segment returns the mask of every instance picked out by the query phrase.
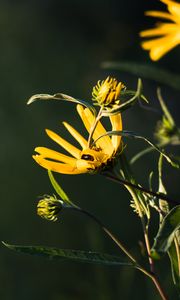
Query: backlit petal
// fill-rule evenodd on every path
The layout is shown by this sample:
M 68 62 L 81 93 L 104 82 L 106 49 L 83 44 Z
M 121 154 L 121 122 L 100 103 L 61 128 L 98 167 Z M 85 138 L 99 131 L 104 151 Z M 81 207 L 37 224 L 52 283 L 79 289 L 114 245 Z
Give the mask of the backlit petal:
M 70 125 L 68 123 L 64 122 L 63 123 L 66 128 L 75 139 L 76 139 L 83 149 L 87 148 L 87 144 L 88 144 L 85 138 Z
M 88 132 L 90 132 L 95 120 L 95 118 L 89 109 L 87 108 L 84 109 L 81 105 L 78 105 L 77 108 L 79 114 Z M 104 153 L 108 154 L 109 156 L 112 155 L 113 151 L 113 146 L 111 140 L 109 136 L 106 136 L 101 138 L 97 141 L 96 145 L 102 149 Z M 106 134 L 106 131 L 102 124 L 99 122 L 97 126 L 93 135 L 93 139 L 95 140 L 101 136 L 101 135 Z
M 63 154 L 53 150 L 49 149 L 45 147 L 37 147 L 36 146 L 35 151 L 39 154 L 44 158 L 57 161 L 70 164 L 71 166 L 75 166 L 76 164 L 76 159 Z
M 107 154 L 112 155 L 114 149 L 112 144 L 111 139 L 109 136 L 105 136 L 101 138 L 100 138 L 97 143 L 96 143 L 98 147 L 100 147 L 103 151 L 103 152 Z M 98 122 L 98 123 L 94 132 L 93 136 L 93 140 L 95 140 L 107 132 L 104 127 L 101 123 L 102 122 Z M 93 115 L 89 109 L 85 108 L 85 110 L 84 111 L 86 116 L 89 120 L 91 124 L 93 124 L 95 120 L 95 119 Z
M 151 59 L 155 61 L 159 59 L 169 51 L 180 43 L 179 39 L 178 39 L 177 35 L 169 35 L 164 37 L 156 39 L 153 39 L 149 41 L 146 41 L 142 43 L 142 47 L 146 50 L 150 50 L 150 55 Z
M 171 14 L 174 15 L 176 22 L 180 23 L 180 3 L 175 2 L 175 1 L 166 0 L 162 0 L 160 1 L 168 5 L 168 9 Z
M 147 16 L 155 17 L 165 19 L 167 20 L 174 21 L 174 16 L 166 12 L 156 11 L 146 11 L 145 14 Z
M 112 125 L 112 130 L 115 131 L 121 131 L 122 129 L 122 121 L 121 114 L 118 114 L 110 116 L 110 120 Z M 121 138 L 121 136 L 114 136 L 116 135 L 112 136 L 111 140 L 112 140 L 113 147 L 114 147 L 115 151 L 117 151 L 118 147 L 119 149 Z
M 50 161 L 47 160 L 40 155 L 34 155 L 33 157 L 34 159 L 38 164 L 46 169 L 63 174 L 72 174 L 70 175 L 85 173 L 88 171 L 86 170 L 79 170 L 75 167 L 70 166 L 69 164 L 65 164 L 56 162 Z
M 163 23 L 161 24 L 156 28 L 145 30 L 140 32 L 140 36 L 143 37 L 151 37 L 155 36 L 164 35 L 170 34 L 177 31 L 177 25 L 175 24 L 169 24 L 167 23 L 163 24 Z
M 77 158 L 80 158 L 80 155 L 81 151 L 77 148 L 55 133 L 53 131 L 46 129 L 46 132 L 51 139 L 53 140 L 68 152 L 73 156 Z

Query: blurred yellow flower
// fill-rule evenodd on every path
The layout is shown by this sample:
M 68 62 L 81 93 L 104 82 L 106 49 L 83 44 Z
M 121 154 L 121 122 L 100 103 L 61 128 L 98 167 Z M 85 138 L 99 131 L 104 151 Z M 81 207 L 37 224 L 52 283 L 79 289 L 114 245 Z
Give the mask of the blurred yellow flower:
M 105 136 L 99 139 L 93 146 L 89 145 L 88 141 L 77 131 L 73 127 L 67 123 L 63 122 L 64 126 L 80 145 L 82 149 L 80 149 L 71 144 L 57 134 L 50 130 L 46 129 L 48 136 L 68 152 L 71 156 L 66 155 L 50 149 L 43 147 L 38 147 L 34 150 L 39 154 L 33 155 L 34 160 L 40 165 L 45 168 L 52 171 L 65 174 L 78 174 L 95 172 L 105 167 L 115 156 L 117 154 L 120 147 L 121 137 L 119 136 Z M 89 133 L 90 133 L 95 123 L 96 119 L 90 110 L 78 104 L 77 107 L 77 111 L 84 125 Z M 122 129 L 121 113 L 114 115 L 109 117 L 113 131 L 123 130 Z M 95 142 L 101 135 L 106 134 L 106 131 L 100 121 L 99 121 L 96 126 L 92 137 Z
M 119 82 L 114 78 L 107 77 L 106 80 L 101 81 L 99 80 L 97 84 L 93 89 L 92 96 L 93 96 L 92 100 L 97 104 L 100 106 L 110 106 L 118 105 L 120 102 L 119 96 L 122 89 L 125 88 L 124 84 L 121 82 Z
M 157 23 L 157 27 L 152 29 L 141 31 L 140 34 L 141 37 L 156 37 L 155 39 L 153 38 L 149 40 L 145 41 L 141 44 L 143 49 L 146 50 L 150 51 L 150 57 L 153 61 L 157 61 L 158 60 L 164 55 L 176 46 L 180 44 L 180 3 L 174 2 L 176 1 L 166 0 L 159 0 L 162 2 L 166 4 L 169 12 L 153 11 L 148 11 L 145 13 L 147 16 L 158 17 L 172 22 L 161 22 Z

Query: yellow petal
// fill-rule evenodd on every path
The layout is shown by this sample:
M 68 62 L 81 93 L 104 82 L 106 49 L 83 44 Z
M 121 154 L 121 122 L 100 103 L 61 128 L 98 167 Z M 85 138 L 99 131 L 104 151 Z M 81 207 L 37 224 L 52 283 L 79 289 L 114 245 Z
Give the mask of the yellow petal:
M 72 174 L 70 175 L 85 173 L 85 170 L 78 170 L 78 169 L 73 167 L 68 164 L 66 164 L 50 161 L 47 160 L 40 155 L 39 156 L 34 155 L 33 157 L 34 159 L 38 164 L 46 169 L 63 174 Z M 87 173 L 87 170 L 86 171 Z
M 168 5 L 168 9 L 171 14 L 175 16 L 177 22 L 180 23 L 180 3 L 178 3 L 173 1 L 167 0 L 162 0 L 160 1 Z
M 91 126 L 91 125 L 84 112 L 84 110 L 83 106 L 78 104 L 76 108 L 77 108 L 77 111 L 79 115 L 80 116 L 83 123 L 85 127 L 88 132 L 89 133 Z
M 145 30 L 140 32 L 140 36 L 143 37 L 150 37 L 162 35 L 170 34 L 177 31 L 178 29 L 177 25 L 175 24 L 171 24 L 165 23 L 160 25 L 156 28 Z
M 66 128 L 75 139 L 76 139 L 83 149 L 87 148 L 87 144 L 88 144 L 85 138 L 78 132 L 69 124 L 65 122 L 63 122 L 63 123 Z
M 143 42 L 142 45 L 143 49 L 148 50 L 150 50 L 150 56 L 152 60 L 156 61 L 159 59 L 173 48 L 176 46 L 180 43 L 179 38 L 177 35 L 169 35 L 164 37 L 156 39 L 153 39 L 149 41 Z
M 174 16 L 166 12 L 156 11 L 146 11 L 145 14 L 147 16 L 155 17 L 165 19 L 172 21 L 174 21 Z
M 121 131 L 122 129 L 122 121 L 121 114 L 118 114 L 110 116 L 110 120 L 112 125 L 112 130 L 115 131 Z M 113 148 L 114 146 L 115 151 L 117 151 L 120 145 L 121 137 L 122 136 L 114 136 L 116 135 L 112 136 L 111 141 L 112 139 Z
M 89 109 L 87 108 L 84 109 L 81 105 L 77 105 L 77 110 L 88 132 L 90 132 L 95 120 L 95 118 Z M 113 152 L 113 146 L 111 140 L 109 136 L 104 136 L 106 137 L 103 137 L 97 141 L 96 145 L 102 149 L 104 153 L 109 154 L 107 155 L 111 156 Z M 102 124 L 99 122 L 97 126 L 93 135 L 93 139 L 95 140 L 101 136 L 101 135 L 106 134 L 106 131 Z
M 113 146 L 111 140 L 112 139 L 108 136 L 103 136 L 105 137 L 100 138 L 97 143 L 96 143 L 98 147 L 100 147 L 103 151 L 105 153 L 112 155 L 113 151 L 114 151 Z M 102 122 L 98 122 L 98 123 L 95 130 L 93 135 L 93 139 L 95 140 L 107 132 L 101 123 Z M 85 108 L 85 110 L 84 111 L 86 116 L 90 122 L 90 124 L 93 124 L 95 120 L 94 116 L 93 115 L 89 109 Z
M 61 162 L 70 164 L 71 166 L 75 166 L 76 164 L 76 159 L 63 154 L 53 150 L 49 149 L 45 147 L 37 147 L 36 146 L 35 151 L 39 154 L 44 158 L 53 160 Z
M 46 132 L 51 139 L 53 140 L 68 152 L 73 156 L 77 158 L 81 157 L 80 156 L 81 151 L 77 148 L 68 142 L 52 131 L 47 129 L 46 128 Z

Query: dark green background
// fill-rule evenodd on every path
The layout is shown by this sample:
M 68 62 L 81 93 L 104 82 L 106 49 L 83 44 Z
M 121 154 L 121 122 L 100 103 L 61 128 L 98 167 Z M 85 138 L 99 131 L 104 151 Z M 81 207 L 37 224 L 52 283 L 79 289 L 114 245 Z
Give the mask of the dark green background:
M 13 244 L 32 245 L 43 245 L 66 248 L 100 251 L 119 254 L 118 250 L 92 221 L 71 212 L 64 212 L 58 223 L 51 223 L 41 219 L 36 214 L 37 196 L 54 193 L 45 170 L 36 165 L 31 157 L 35 146 L 47 146 L 56 147 L 45 134 L 44 127 L 61 133 L 65 137 L 69 137 L 60 122 L 66 120 L 81 130 L 81 123 L 75 109 L 75 105 L 67 103 L 45 102 L 38 102 L 30 106 L 26 106 L 27 99 L 34 94 L 63 92 L 78 98 L 91 100 L 91 91 L 97 80 L 106 78 L 110 74 L 124 82 L 129 89 L 136 89 L 137 78 L 124 72 L 115 72 L 101 69 L 101 62 L 109 60 L 132 60 L 151 63 L 148 56 L 140 47 L 139 31 L 153 24 L 152 20 L 147 20 L 142 13 L 147 9 L 164 7 L 156 1 L 104 0 L 72 1 L 74 0 L 4 1 L 0 0 L 0 116 L 1 128 L 0 167 L 1 173 L 0 188 L 1 196 L 0 223 L 0 239 Z M 138 272 L 130 269 L 51 261 L 40 258 L 17 254 L 1 246 L 0 251 L 0 297 L 4 300 L 41 300 L 70 300 L 85 299 L 89 300 L 132 299 L 158 300 L 154 286 Z M 138 242 L 143 239 L 139 220 L 129 207 L 130 196 L 122 187 L 99 176 L 81 175 L 76 176 L 58 175 L 58 180 L 74 202 L 99 216 L 124 242 L 133 252 L 138 253 Z M 124 129 L 133 130 L 152 138 L 152 132 L 160 116 L 137 106 L 123 114 Z M 140 183 L 147 187 L 149 170 L 155 170 L 154 187 L 157 188 L 157 166 L 158 154 L 146 156 L 133 167 Z M 164 177 L 170 195 L 177 199 L 179 194 L 176 180 L 178 173 L 165 164 Z M 163 86 L 163 95 L 177 122 L 179 107 L 178 92 Z M 179 49 L 178 47 L 156 64 L 173 71 L 179 72 Z M 162 272 L 162 281 L 172 299 L 176 299 L 171 287 L 171 280 L 168 263 L 165 258 L 159 266 Z M 144 80 L 145 93 L 153 106 L 159 109 L 156 93 L 156 84 L 150 81 Z M 126 140 L 127 146 L 126 151 L 129 158 L 145 146 L 142 142 Z M 152 234 L 156 232 L 156 222 L 152 223 Z

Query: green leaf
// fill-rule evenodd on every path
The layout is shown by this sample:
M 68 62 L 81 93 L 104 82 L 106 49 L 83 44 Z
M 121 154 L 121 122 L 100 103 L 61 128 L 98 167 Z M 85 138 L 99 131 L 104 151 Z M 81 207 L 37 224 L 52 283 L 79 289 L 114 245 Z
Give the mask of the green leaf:
M 89 108 L 93 113 L 94 114 L 96 114 L 96 111 L 92 105 L 91 105 L 87 102 L 86 101 L 77 99 L 65 94 L 61 93 L 57 93 L 53 95 L 47 94 L 36 94 L 30 97 L 31 98 L 27 101 L 27 105 L 31 104 L 36 101 L 39 100 L 62 100 L 70 102 L 72 102 L 83 105 L 84 106 Z
M 71 201 L 67 195 L 55 179 L 51 171 L 49 169 L 48 171 L 48 175 L 52 185 L 54 188 L 56 192 L 64 202 L 72 206 L 74 206 L 74 205 Z
M 178 260 L 177 251 L 176 247 L 174 242 L 173 242 L 170 247 L 168 251 L 168 253 L 171 263 L 171 267 L 173 280 L 174 284 L 176 287 L 179 294 L 180 294 L 180 275 L 179 271 L 180 272 Z M 180 250 L 179 251 L 180 253 Z
M 101 138 L 107 135 L 114 135 L 128 137 L 138 139 L 144 140 L 146 142 L 150 145 L 156 150 L 163 155 L 170 164 L 174 167 L 179 168 L 179 165 L 172 161 L 171 158 L 156 145 L 146 138 L 135 133 L 131 131 L 125 130 L 121 130 L 123 131 L 109 131 L 97 138 L 93 143 L 94 144 Z
M 40 246 L 29 246 L 11 245 L 4 242 L 2 243 L 8 248 L 16 251 L 22 253 L 40 256 L 52 259 L 67 260 L 84 263 L 99 264 L 103 265 L 116 266 L 126 266 L 135 267 L 135 265 L 131 263 L 129 263 L 125 261 L 120 257 L 102 253 L 87 251 L 76 250 L 66 249 L 61 249 L 48 247 Z
M 151 250 L 151 253 L 152 257 L 156 259 L 161 258 L 161 256 L 167 252 L 172 244 L 173 240 L 174 240 L 175 234 L 180 227 L 180 205 L 174 207 L 164 218 L 159 228 L 157 235 L 155 239 L 154 244 Z
M 174 237 L 173 241 L 170 246 L 168 251 L 168 255 L 171 263 L 171 269 L 173 281 L 177 289 L 180 293 L 180 266 L 178 262 L 179 260 L 180 251 L 180 247 L 178 246 L 178 242 L 176 237 Z M 161 193 L 167 194 L 162 179 L 162 167 L 163 159 L 161 154 L 159 160 L 158 164 L 159 184 L 158 192 Z M 164 215 L 167 215 L 169 212 L 169 206 L 167 201 L 160 199 L 159 200 L 159 206 Z M 162 213 L 160 216 L 160 225 L 161 225 L 164 219 Z M 176 236 L 178 233 L 178 229 L 176 232 Z
M 180 90 L 180 76 L 177 74 L 175 74 L 164 69 L 158 67 L 152 64 L 144 64 L 132 61 L 130 62 L 118 61 L 120 62 L 103 62 L 102 67 L 106 69 L 110 69 L 128 72 L 135 75 L 139 77 L 150 79 L 160 83 L 163 84 L 167 85 L 178 90 Z

